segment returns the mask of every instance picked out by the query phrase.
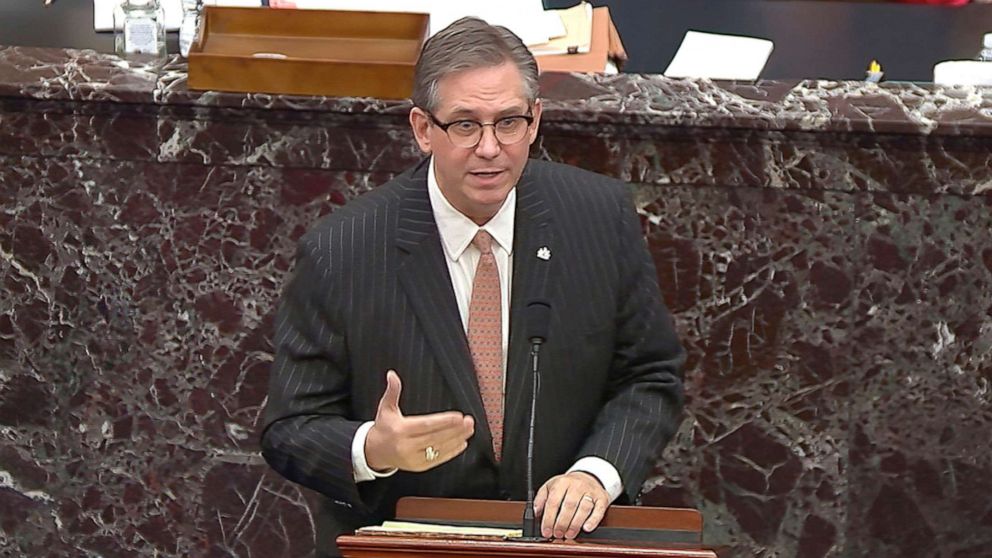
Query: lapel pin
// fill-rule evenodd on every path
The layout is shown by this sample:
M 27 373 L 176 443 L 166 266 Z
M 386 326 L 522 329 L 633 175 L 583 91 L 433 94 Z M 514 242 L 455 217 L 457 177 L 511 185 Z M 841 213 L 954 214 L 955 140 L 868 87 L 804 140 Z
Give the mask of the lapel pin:
M 543 246 L 538 249 L 536 254 L 539 259 L 546 261 L 550 260 L 551 256 L 551 250 L 547 246 Z

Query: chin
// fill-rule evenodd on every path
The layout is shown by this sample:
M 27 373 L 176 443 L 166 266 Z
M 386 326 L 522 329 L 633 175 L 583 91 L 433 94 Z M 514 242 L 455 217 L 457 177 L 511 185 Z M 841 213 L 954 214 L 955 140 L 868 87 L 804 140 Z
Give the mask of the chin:
M 477 207 L 493 208 L 497 211 L 506 199 L 511 188 L 499 188 L 501 189 L 482 192 L 472 200 Z

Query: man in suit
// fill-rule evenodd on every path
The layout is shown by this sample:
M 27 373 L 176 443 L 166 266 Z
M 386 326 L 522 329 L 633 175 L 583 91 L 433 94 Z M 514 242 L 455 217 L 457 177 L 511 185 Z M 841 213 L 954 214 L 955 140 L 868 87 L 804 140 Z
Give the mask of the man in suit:
M 527 159 L 541 119 L 536 62 L 521 41 L 507 30 L 467 17 L 436 34 L 425 45 L 417 65 L 410 124 L 427 160 L 323 219 L 299 241 L 297 268 L 285 291 L 277 320 L 276 350 L 262 440 L 263 456 L 281 474 L 324 495 L 316 517 L 318 548 L 325 555 L 336 555 L 335 536 L 392 516 L 397 498 L 408 495 L 524 500 L 530 382 L 529 345 L 522 323 L 525 306 L 532 300 L 548 300 L 552 308 L 547 342 L 543 345 L 534 470 L 539 489 L 536 503 L 543 535 L 570 539 L 597 526 L 612 501 L 633 502 L 658 453 L 675 431 L 682 404 L 681 365 L 685 357 L 658 289 L 655 271 L 624 183 L 572 167 Z

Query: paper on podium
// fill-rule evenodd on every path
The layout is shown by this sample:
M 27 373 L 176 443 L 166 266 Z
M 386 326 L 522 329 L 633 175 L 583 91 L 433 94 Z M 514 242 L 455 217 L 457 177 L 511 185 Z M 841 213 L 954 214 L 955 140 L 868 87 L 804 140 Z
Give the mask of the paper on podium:
M 992 85 L 992 62 L 965 60 L 959 61 L 945 61 L 934 65 L 934 76 L 933 80 L 935 85 L 951 86 L 956 85 Z
M 590 51 L 592 39 L 593 15 L 593 6 L 587 2 L 582 2 L 570 8 L 545 12 L 550 15 L 557 15 L 564 31 L 561 35 L 547 42 L 528 45 L 534 56 L 565 54 L 584 54 Z
M 664 74 L 668 77 L 684 77 L 729 80 L 757 80 L 773 49 L 773 42 L 765 39 L 688 31 L 679 49 Z
M 459 538 L 476 538 L 499 539 L 522 536 L 522 529 L 514 529 L 486 527 L 444 525 L 412 522 L 394 521 L 386 521 L 382 525 L 363 527 L 357 530 L 355 534 L 395 535 L 432 536 L 441 536 Z

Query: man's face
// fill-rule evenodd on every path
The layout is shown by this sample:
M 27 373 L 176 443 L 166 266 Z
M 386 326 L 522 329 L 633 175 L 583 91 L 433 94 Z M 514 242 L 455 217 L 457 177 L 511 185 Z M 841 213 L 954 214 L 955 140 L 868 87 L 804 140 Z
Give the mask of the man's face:
M 511 190 L 517 183 L 528 159 L 529 147 L 536 138 L 541 112 L 540 100 L 531 107 L 524 94 L 523 80 L 517 68 L 510 62 L 501 65 L 462 71 L 441 79 L 438 84 L 439 104 L 433 116 L 442 123 L 464 120 L 491 123 L 508 116 L 532 115 L 535 119 L 519 142 L 502 145 L 496 138 L 493 126 L 483 126 L 481 139 L 475 147 L 460 147 L 452 143 L 451 139 L 424 110 L 416 107 L 411 110 L 410 121 L 419 146 L 424 152 L 433 154 L 436 176 L 440 189 L 452 206 L 479 224 L 483 224 L 497 213 Z

